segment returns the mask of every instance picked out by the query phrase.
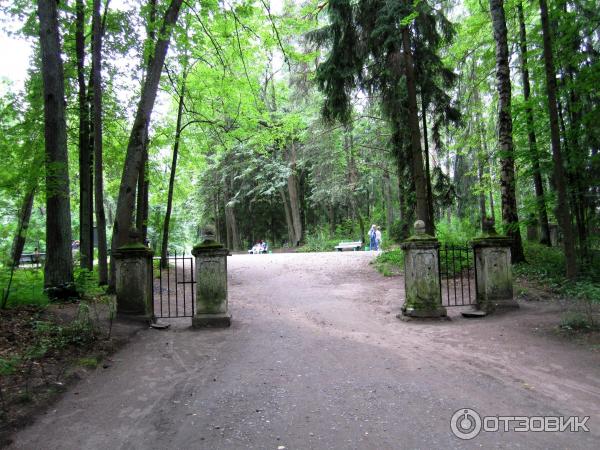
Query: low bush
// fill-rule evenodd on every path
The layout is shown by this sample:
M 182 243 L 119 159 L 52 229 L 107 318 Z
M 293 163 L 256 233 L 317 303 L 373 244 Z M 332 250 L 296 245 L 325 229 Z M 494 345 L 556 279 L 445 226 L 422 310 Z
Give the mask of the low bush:
M 391 276 L 400 274 L 404 269 L 404 255 L 402 249 L 393 249 L 395 250 L 386 251 L 382 253 L 377 256 L 373 263 L 376 269 L 385 276 Z
M 314 232 L 306 234 L 305 243 L 302 247 L 298 248 L 297 252 L 322 252 L 333 251 L 335 250 L 335 246 L 339 244 L 339 239 L 330 237 L 329 233 L 322 229 L 321 229 Z

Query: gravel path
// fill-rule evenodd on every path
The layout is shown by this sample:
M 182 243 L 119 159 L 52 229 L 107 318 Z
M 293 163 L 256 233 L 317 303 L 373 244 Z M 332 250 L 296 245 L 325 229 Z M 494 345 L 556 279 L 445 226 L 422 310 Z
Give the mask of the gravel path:
M 402 278 L 383 278 L 368 264 L 373 254 L 362 252 L 313 254 L 236 255 L 229 258 L 230 278 L 230 306 L 234 321 L 231 329 L 194 331 L 175 325 L 167 331 L 143 330 L 113 359 L 108 369 L 101 368 L 72 388 L 56 406 L 15 437 L 14 448 L 39 449 L 238 449 L 385 449 L 408 448 L 597 448 L 600 435 L 600 354 L 559 339 L 549 331 L 556 318 L 556 306 L 542 303 L 526 304 L 518 311 L 479 320 L 462 319 L 453 308 L 451 321 L 405 322 L 396 319 L 403 299 Z M 589 433 L 482 433 L 471 441 L 461 441 L 450 433 L 450 419 L 454 412 L 467 406 L 484 415 L 589 415 Z

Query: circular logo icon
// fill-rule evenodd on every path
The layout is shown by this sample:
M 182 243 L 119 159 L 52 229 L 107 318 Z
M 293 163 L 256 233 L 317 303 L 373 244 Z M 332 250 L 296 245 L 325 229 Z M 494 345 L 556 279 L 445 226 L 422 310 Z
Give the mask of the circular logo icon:
M 463 408 L 454 413 L 451 419 L 451 429 L 453 434 L 457 437 L 463 440 L 469 440 L 475 438 L 480 433 L 482 426 L 481 416 L 475 411 L 469 408 Z

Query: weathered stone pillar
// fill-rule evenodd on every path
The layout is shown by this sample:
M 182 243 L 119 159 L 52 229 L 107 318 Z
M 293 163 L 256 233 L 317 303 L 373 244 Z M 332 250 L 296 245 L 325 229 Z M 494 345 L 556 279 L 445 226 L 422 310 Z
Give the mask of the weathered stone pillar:
M 138 232 L 133 229 L 130 235 L 131 243 L 118 248 L 111 257 L 115 257 L 117 313 L 150 320 L 153 313 L 153 270 L 152 263 L 153 251 L 142 243 Z
M 436 238 L 425 234 L 425 225 L 423 221 L 419 220 L 414 224 L 415 234 L 403 242 L 401 246 L 404 252 L 405 270 L 405 302 L 402 308 L 402 314 L 409 317 L 424 318 L 446 316 L 446 310 L 441 303 L 441 295 L 439 265 L 439 243 Z
M 494 229 L 493 220 L 487 218 L 487 223 L 484 228 L 484 234 L 480 237 L 473 240 L 473 245 L 475 256 L 476 282 L 476 309 L 489 313 L 499 309 L 510 309 L 519 307 L 518 303 L 513 298 L 512 272 L 511 261 L 511 245 L 512 239 L 507 237 L 498 235 Z
M 197 245 L 193 248 L 192 253 L 195 257 L 196 269 L 196 310 L 192 322 L 192 327 L 196 328 L 207 327 L 229 327 L 231 323 L 231 316 L 228 311 L 227 266 L 227 258 L 229 250 L 213 239 L 213 235 L 207 234 L 202 243 Z

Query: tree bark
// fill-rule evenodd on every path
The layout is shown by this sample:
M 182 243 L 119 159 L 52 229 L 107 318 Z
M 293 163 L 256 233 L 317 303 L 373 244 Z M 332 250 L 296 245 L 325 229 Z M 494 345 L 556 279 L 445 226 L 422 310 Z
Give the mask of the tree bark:
M 70 294 L 72 290 L 73 276 L 71 220 L 69 180 L 63 69 L 58 24 L 57 4 L 55 0 L 38 0 L 38 8 L 44 101 L 44 125 L 46 164 L 46 258 L 44 286 L 53 290 L 52 295 L 60 295 L 58 290 L 62 290 L 66 294 Z
M 288 241 L 290 247 L 294 246 L 294 227 L 289 205 L 285 191 L 282 186 L 279 190 L 282 202 L 283 202 L 287 228 L 288 234 Z
M 163 234 L 161 250 L 161 267 L 166 268 L 168 264 L 167 255 L 168 257 L 169 227 L 172 207 L 174 186 L 176 171 L 178 154 L 180 141 L 184 102 L 185 88 L 185 79 L 186 75 L 184 70 L 183 78 L 178 105 L 178 110 L 176 122 L 175 140 L 174 140 L 171 170 L 169 182 L 167 203 L 167 207 L 163 224 Z
M 18 267 L 20 262 L 26 239 L 27 232 L 32 211 L 34 200 L 36 187 L 32 186 L 27 192 L 24 198 L 19 212 L 17 230 L 14 237 L 11 249 L 11 261 L 10 263 L 12 267 Z
M 516 197 L 514 158 L 514 151 L 512 131 L 511 98 L 511 89 L 507 32 L 504 9 L 502 0 L 490 0 L 490 10 L 496 49 L 496 82 L 498 94 L 498 135 L 501 165 L 501 181 L 502 219 L 508 236 L 512 238 L 511 254 L 513 263 L 525 261 L 520 233 Z
M 290 211 L 293 225 L 294 235 L 294 239 L 293 246 L 298 246 L 302 238 L 303 231 L 300 210 L 300 200 L 298 190 L 298 181 L 296 173 L 296 158 L 295 143 L 292 139 L 288 153 L 288 159 L 290 171 L 287 182 L 290 204 Z
M 83 0 L 76 0 L 76 31 L 75 40 L 76 48 L 79 109 L 79 159 L 80 193 L 79 213 L 80 225 L 80 267 L 89 270 L 93 269 L 94 250 L 93 243 L 93 192 L 92 159 L 92 151 L 90 147 L 90 111 L 86 89 L 84 61 L 85 61 L 85 8 Z
M 230 203 L 230 187 L 225 185 L 224 194 L 224 203 L 225 217 L 227 229 L 228 241 L 228 247 L 233 249 L 235 251 L 241 250 L 241 243 L 236 221 L 235 210 L 235 206 Z M 229 184 L 229 179 L 224 182 Z
M 404 62 L 408 100 L 408 119 L 411 137 L 411 148 L 416 201 L 416 213 L 417 219 L 424 221 L 426 226 L 426 232 L 431 235 L 434 235 L 434 225 L 429 219 L 429 209 L 427 193 L 427 185 L 423 165 L 423 158 L 421 146 L 421 134 L 419 126 L 416 86 L 409 28 L 405 26 L 402 31 Z
M 95 186 L 95 204 L 98 242 L 98 273 L 100 285 L 106 285 L 108 281 L 107 245 L 106 226 L 106 220 L 104 206 L 103 177 L 103 158 L 102 87 L 101 71 L 102 63 L 102 23 L 100 11 L 100 0 L 93 0 L 92 31 L 93 35 L 92 58 L 93 98 L 92 118 L 93 123 Z
M 172 0 L 165 13 L 154 51 L 154 56 L 146 77 L 129 139 L 125 161 L 120 185 L 113 231 L 112 248 L 113 252 L 121 246 L 129 243 L 129 232 L 133 222 L 133 214 L 135 203 L 136 184 L 140 173 L 143 156 L 144 144 L 147 138 L 147 131 L 156 97 L 161 74 L 169 44 L 172 29 L 176 23 L 183 0 Z M 114 275 L 111 279 L 111 287 L 114 287 Z
M 394 211 L 392 197 L 392 190 L 390 176 L 389 172 L 386 170 L 383 174 L 383 196 L 385 204 L 386 222 L 386 227 L 388 231 L 392 228 L 394 220 Z
M 136 213 L 136 227 L 141 233 L 143 243 L 147 240 L 149 205 L 149 177 L 148 175 L 149 121 L 146 124 L 145 136 L 146 136 L 143 146 L 142 160 L 138 177 L 137 188 Z M 157 10 L 157 0 L 149 0 L 148 3 L 149 8 L 148 21 L 146 28 L 147 34 L 147 39 L 146 44 L 151 48 L 154 43 L 156 38 L 155 25 Z M 153 61 L 152 52 L 148 52 L 147 69 L 148 71 Z
M 427 127 L 427 116 L 426 118 L 427 105 L 424 99 L 421 97 L 422 103 L 422 114 L 423 140 L 424 148 L 425 170 L 427 193 L 428 209 L 429 219 L 428 221 L 432 224 L 434 224 L 433 197 L 431 182 L 431 177 L 429 157 L 429 147 Z
M 538 219 L 541 228 L 540 243 L 546 245 L 550 246 L 549 226 L 545 200 L 543 183 L 539 160 L 539 156 L 535 131 L 533 110 L 530 103 L 530 94 L 531 90 L 527 62 L 527 38 L 522 3 L 518 1 L 517 6 L 520 31 L 521 75 L 524 97 L 526 104 L 525 110 L 530 154 L 532 165 L 535 190 Z
M 556 93 L 557 89 L 555 68 L 553 60 L 551 38 L 547 4 L 546 0 L 539 0 L 542 29 L 544 62 L 546 75 L 548 103 L 550 122 L 551 141 L 554 167 L 554 180 L 557 192 L 557 207 L 555 213 L 560 225 L 563 236 L 563 243 L 566 265 L 566 276 L 571 279 L 577 276 L 577 266 L 572 225 L 570 219 L 570 209 L 568 203 L 564 169 L 563 165 L 558 121 L 557 98 Z

